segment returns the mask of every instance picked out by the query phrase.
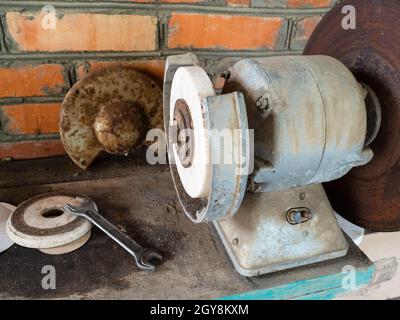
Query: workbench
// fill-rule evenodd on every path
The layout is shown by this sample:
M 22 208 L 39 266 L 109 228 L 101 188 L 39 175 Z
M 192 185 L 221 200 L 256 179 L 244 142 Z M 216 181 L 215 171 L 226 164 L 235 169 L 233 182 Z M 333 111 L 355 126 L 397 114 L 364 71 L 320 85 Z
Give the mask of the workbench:
M 350 291 L 341 285 L 346 273 L 342 273 L 344 266 L 354 266 L 357 287 L 368 285 L 372 280 L 375 268 L 369 259 L 351 242 L 347 257 L 254 278 L 245 278 L 236 273 L 211 223 L 194 225 L 181 210 L 174 188 L 168 166 L 164 165 L 151 166 L 146 163 L 143 150 L 127 158 L 109 157 L 100 159 L 84 172 L 77 168 L 66 156 L 39 160 L 0 162 L 0 201 L 17 205 L 32 196 L 51 191 L 70 191 L 90 196 L 98 205 L 100 213 L 144 246 L 154 247 L 162 252 L 164 261 L 153 274 L 137 270 L 131 256 L 94 226 L 91 238 L 82 248 L 68 254 L 57 256 L 47 255 L 35 249 L 24 248 L 17 245 L 0 254 L 0 298 L 13 298 L 124 299 L 330 299 Z M 56 271 L 56 290 L 44 290 L 41 285 L 44 265 L 54 266 Z

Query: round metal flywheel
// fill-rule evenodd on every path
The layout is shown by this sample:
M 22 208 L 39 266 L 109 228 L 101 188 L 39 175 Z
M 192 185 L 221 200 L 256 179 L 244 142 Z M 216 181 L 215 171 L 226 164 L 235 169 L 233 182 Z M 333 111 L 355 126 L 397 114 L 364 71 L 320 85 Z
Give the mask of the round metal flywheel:
M 373 142 L 369 145 L 374 152 L 375 156 L 371 162 L 365 166 L 354 169 L 342 179 L 326 184 L 325 188 L 335 210 L 349 220 L 367 229 L 375 231 L 400 231 L 400 36 L 400 0 L 353 0 L 343 2 L 326 15 L 319 24 L 312 35 L 307 45 L 304 54 L 309 55 L 326 55 L 331 56 L 339 60 L 349 68 L 360 82 L 371 88 L 378 98 L 381 106 L 381 124 L 379 132 Z M 353 9 L 345 6 L 352 6 L 355 10 L 355 29 L 343 29 L 342 21 L 346 26 L 346 19 L 350 19 Z

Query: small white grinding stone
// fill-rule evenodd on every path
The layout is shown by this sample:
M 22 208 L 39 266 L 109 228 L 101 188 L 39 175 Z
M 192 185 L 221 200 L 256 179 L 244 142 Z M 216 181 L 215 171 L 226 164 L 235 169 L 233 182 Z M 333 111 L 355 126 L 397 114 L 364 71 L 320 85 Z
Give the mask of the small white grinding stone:
M 55 192 L 53 193 L 43 194 L 30 199 L 19 205 L 8 220 L 6 229 L 9 237 L 17 244 L 25 247 L 38 249 L 59 247 L 72 242 L 80 238 L 90 231 L 92 226 L 90 222 L 83 219 L 75 221 L 78 217 L 69 213 L 64 210 L 64 205 L 69 204 L 76 206 L 80 206 L 85 199 L 70 195 Z M 53 210 L 60 211 L 60 215 L 51 218 L 45 217 L 44 213 Z
M 70 243 L 66 244 L 65 245 L 51 248 L 47 248 L 37 249 L 40 251 L 47 254 L 52 255 L 60 255 L 64 254 L 69 253 L 78 249 L 84 245 L 89 239 L 91 235 L 91 231 L 90 231 L 80 238 Z
M 14 243 L 8 236 L 6 231 L 6 227 L 7 221 L 12 212 L 16 209 L 16 207 L 7 203 L 4 203 L 0 202 L 0 252 L 2 252 L 6 250 L 11 247 Z
M 184 100 L 190 111 L 192 120 L 194 139 L 194 151 L 193 160 L 191 166 L 185 168 L 180 161 L 176 145 L 172 146 L 178 173 L 184 188 L 189 195 L 193 198 L 205 197 L 210 192 L 211 177 L 210 148 L 209 143 L 208 128 L 205 128 L 205 122 L 202 107 L 205 108 L 203 101 L 208 97 L 215 96 L 215 92 L 212 83 L 204 70 L 201 67 L 193 66 L 191 67 L 180 67 L 176 72 L 173 80 L 171 89 L 170 112 L 170 125 L 173 125 L 175 107 L 177 100 Z

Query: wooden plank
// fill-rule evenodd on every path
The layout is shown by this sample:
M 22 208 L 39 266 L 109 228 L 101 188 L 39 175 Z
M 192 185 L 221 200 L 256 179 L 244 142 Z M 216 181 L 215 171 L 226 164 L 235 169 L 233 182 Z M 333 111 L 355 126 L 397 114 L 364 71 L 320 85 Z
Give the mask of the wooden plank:
M 102 172 L 96 167 L 97 180 L 89 175 L 87 180 L 0 188 L 0 201 L 18 204 L 32 196 L 46 192 L 60 190 L 77 192 L 89 195 L 97 202 L 101 212 L 111 221 L 125 228 L 130 235 L 144 245 L 157 248 L 164 254 L 165 261 L 154 274 L 137 270 L 130 256 L 104 234 L 94 229 L 91 239 L 84 247 L 72 253 L 60 256 L 51 256 L 32 249 L 23 248 L 16 245 L 0 255 L 0 298 L 79 298 L 174 299 L 243 298 L 284 299 L 310 297 L 318 292 L 326 292 L 332 294 L 339 288 L 343 277 L 342 268 L 347 265 L 353 266 L 362 277 L 359 284 L 367 283 L 373 271 L 372 264 L 362 252 L 353 245 L 346 257 L 286 271 L 254 278 L 245 278 L 236 273 L 212 225 L 208 224 L 194 225 L 184 214 L 180 208 L 169 173 L 165 166 L 139 166 L 131 164 L 125 166 L 119 165 L 118 177 L 111 178 L 113 167 L 108 167 Z M 42 275 L 41 270 L 44 265 L 53 265 L 57 270 L 57 290 L 43 290 L 41 286 Z
M 304 300 L 325 300 L 334 298 L 349 291 L 342 283 L 344 277 L 347 273 L 339 273 L 335 274 L 329 274 L 311 279 L 296 281 L 276 287 L 244 293 L 232 296 L 225 297 L 224 300 L 250 299 L 253 300 L 279 300 L 283 299 Z M 374 265 L 367 268 L 361 268 L 355 269 L 355 282 L 356 280 L 354 291 L 366 286 L 370 283 L 375 271 Z
M 81 170 L 70 160 L 68 156 L 63 156 L 41 159 L 14 161 L 0 161 L 0 188 L 27 185 L 34 185 L 55 183 L 64 182 L 92 180 L 106 178 L 125 176 L 131 167 L 139 167 L 147 165 L 144 155 L 146 150 L 140 149 L 126 157 L 116 156 L 108 154 L 101 154 L 97 160 L 85 171 Z M 168 166 L 164 166 L 165 170 L 168 170 Z

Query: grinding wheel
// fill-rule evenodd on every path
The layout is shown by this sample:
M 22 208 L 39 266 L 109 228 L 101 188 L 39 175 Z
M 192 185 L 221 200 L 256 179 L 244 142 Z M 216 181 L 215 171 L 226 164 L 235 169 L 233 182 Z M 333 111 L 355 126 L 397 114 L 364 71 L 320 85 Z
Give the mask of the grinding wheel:
M 176 123 L 179 133 L 183 133 L 182 138 L 185 143 L 188 137 L 190 146 L 179 156 L 179 143 L 173 144 L 172 149 L 181 181 L 187 193 L 193 198 L 205 197 L 210 191 L 211 167 L 209 158 L 210 154 L 209 137 L 206 126 L 204 106 L 203 100 L 208 97 L 215 96 L 215 92 L 211 81 L 206 73 L 201 67 L 196 66 L 182 67 L 177 70 L 175 74 L 171 89 L 170 112 L 170 125 L 172 126 Z M 192 131 L 192 136 L 185 136 Z
M 312 35 L 305 49 L 304 54 L 309 55 L 326 55 L 336 58 L 346 65 L 353 73 L 360 83 L 366 84 L 366 88 L 371 88 L 379 100 L 381 107 L 381 125 L 376 137 L 369 145 L 374 152 L 375 156 L 371 162 L 365 166 L 354 169 L 342 179 L 326 184 L 325 188 L 335 210 L 352 222 L 367 229 L 375 231 L 400 231 L 400 37 L 400 25 L 399 21 L 400 11 L 400 0 L 354 0 L 342 2 L 323 18 Z M 346 16 L 342 12 L 342 7 L 350 4 L 356 8 L 356 29 L 344 30 L 342 26 L 342 19 Z
M 128 67 L 113 67 L 103 69 L 88 76 L 75 84 L 67 94 L 61 106 L 60 123 L 60 135 L 66 151 L 73 161 L 82 169 L 86 169 L 101 151 L 123 155 L 143 143 L 148 129 L 156 128 L 163 129 L 162 93 L 156 82 L 145 75 Z
M 6 230 L 6 225 L 9 218 L 9 217 L 16 208 L 16 207 L 10 204 L 6 203 L 0 202 L 0 252 L 2 252 L 6 250 L 11 247 L 14 243 L 8 236 Z
M 10 239 L 19 245 L 26 247 L 39 249 L 44 248 L 52 248 L 62 246 L 70 243 L 80 238 L 89 232 L 92 226 L 90 222 L 82 218 L 72 215 L 64 210 L 66 203 L 76 206 L 80 205 L 87 199 L 77 195 L 61 192 L 52 192 L 34 197 L 20 204 L 7 221 L 7 233 Z
M 42 248 L 38 250 L 46 254 L 53 255 L 60 255 L 72 252 L 80 248 L 89 240 L 91 235 L 91 231 L 90 231 L 78 239 L 73 241 L 70 243 L 61 246 L 50 248 Z

